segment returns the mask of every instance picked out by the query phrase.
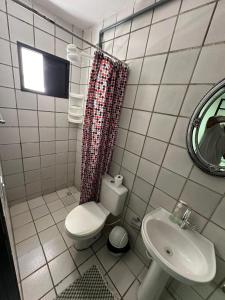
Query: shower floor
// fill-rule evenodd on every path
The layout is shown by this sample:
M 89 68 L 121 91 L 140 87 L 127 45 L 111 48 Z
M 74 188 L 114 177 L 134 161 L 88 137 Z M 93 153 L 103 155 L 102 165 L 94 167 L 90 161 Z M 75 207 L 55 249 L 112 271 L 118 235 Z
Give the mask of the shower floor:
M 106 247 L 106 237 L 102 236 L 98 241 L 89 248 L 83 251 L 77 251 L 73 246 L 73 240 L 68 237 L 64 230 L 64 221 L 66 216 L 78 203 L 80 194 L 74 187 L 62 190 L 15 205 L 10 209 L 11 214 L 15 241 L 21 281 L 20 288 L 23 294 L 24 300 L 51 300 L 81 275 L 94 264 L 98 266 L 108 283 L 114 294 L 126 300 L 132 300 L 136 299 L 136 291 L 147 269 L 139 258 L 131 250 L 121 258 L 112 256 L 108 251 Z

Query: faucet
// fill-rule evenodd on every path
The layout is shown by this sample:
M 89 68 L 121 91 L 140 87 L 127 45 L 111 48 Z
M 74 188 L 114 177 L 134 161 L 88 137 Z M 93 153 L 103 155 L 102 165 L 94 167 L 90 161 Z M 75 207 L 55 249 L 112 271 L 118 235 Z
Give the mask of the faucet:
M 187 208 L 184 213 L 182 217 L 181 216 L 181 221 L 180 225 L 179 225 L 181 229 L 184 229 L 188 226 L 190 226 L 190 217 L 192 212 L 191 209 Z

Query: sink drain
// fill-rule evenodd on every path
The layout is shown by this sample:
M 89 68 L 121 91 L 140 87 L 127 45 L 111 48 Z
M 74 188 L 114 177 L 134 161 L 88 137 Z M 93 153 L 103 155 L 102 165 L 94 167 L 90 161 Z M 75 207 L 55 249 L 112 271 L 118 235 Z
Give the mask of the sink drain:
M 173 254 L 173 252 L 171 248 L 167 247 L 164 248 L 164 249 L 167 255 L 172 256 Z

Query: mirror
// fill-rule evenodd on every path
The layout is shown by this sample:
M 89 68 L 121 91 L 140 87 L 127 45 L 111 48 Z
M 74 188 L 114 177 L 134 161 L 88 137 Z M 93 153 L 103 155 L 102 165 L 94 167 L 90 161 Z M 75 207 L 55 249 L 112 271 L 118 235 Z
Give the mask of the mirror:
M 225 78 L 209 91 L 203 98 L 195 110 L 190 121 L 187 132 L 187 146 L 189 154 L 196 165 L 204 171 L 212 175 L 219 176 L 225 176 Z

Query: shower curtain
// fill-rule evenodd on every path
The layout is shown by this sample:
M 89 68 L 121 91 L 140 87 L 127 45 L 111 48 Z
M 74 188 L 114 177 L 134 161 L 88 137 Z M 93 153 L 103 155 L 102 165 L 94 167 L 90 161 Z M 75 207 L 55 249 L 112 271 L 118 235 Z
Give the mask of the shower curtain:
M 81 175 L 81 189 L 80 204 L 81 204 L 91 201 L 98 201 L 98 196 L 102 175 L 108 171 L 110 165 L 113 148 L 116 138 L 120 113 L 126 84 L 128 75 L 128 68 L 121 63 L 115 62 L 105 56 L 100 51 L 96 51 L 94 59 L 90 78 L 84 123 L 83 129 L 82 152 Z

